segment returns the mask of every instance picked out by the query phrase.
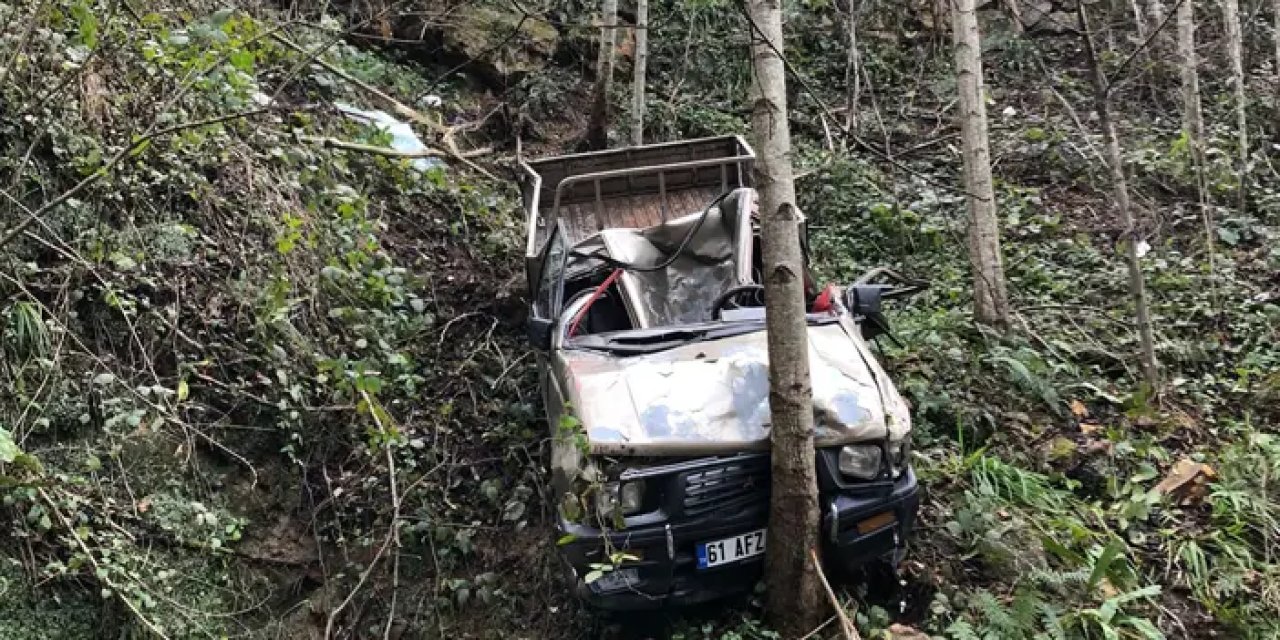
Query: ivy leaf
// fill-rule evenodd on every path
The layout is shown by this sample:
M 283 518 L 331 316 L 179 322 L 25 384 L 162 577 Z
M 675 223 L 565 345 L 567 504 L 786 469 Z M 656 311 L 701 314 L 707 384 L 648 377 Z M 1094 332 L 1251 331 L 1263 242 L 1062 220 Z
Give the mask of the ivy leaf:
M 243 72 L 248 73 L 252 72 L 255 59 L 254 54 L 249 51 L 239 50 L 230 54 L 229 61 L 233 67 Z
M 210 19 L 210 24 L 217 28 L 222 28 L 227 23 L 229 19 L 234 13 L 234 9 L 230 8 L 224 8 L 214 13 Z
M 12 463 L 22 452 L 13 439 L 11 433 L 6 429 L 0 427 L 0 462 L 8 463 Z

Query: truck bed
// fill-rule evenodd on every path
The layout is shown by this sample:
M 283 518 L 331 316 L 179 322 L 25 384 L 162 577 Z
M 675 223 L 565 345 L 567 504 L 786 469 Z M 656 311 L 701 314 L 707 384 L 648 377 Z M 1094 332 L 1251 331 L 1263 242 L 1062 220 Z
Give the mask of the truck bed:
M 695 188 L 666 194 L 665 198 L 659 194 L 644 194 L 606 200 L 598 208 L 595 202 L 561 205 L 560 217 L 564 222 L 570 244 L 575 244 L 603 229 L 612 228 L 642 228 L 659 224 L 670 218 L 677 218 L 690 213 L 699 212 L 722 192 L 720 186 Z
M 521 163 L 525 174 L 522 189 L 528 227 L 527 259 L 534 260 L 557 221 L 562 221 L 570 244 L 575 244 L 604 229 L 646 227 L 702 210 L 719 195 L 737 188 L 751 185 L 751 172 L 754 153 L 740 136 L 725 136 L 545 158 Z

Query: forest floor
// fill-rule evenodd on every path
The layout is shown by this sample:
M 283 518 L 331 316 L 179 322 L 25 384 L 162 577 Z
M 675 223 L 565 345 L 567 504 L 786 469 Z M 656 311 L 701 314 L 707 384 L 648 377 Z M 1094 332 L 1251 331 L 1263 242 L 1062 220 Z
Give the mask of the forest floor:
M 290 22 L 270 7 L 231 11 L 195 1 L 134 7 L 54 0 L 25 37 L 18 18 L 44 9 L 0 3 L 0 60 L 17 60 L 0 90 L 0 181 L 18 202 L 0 203 L 0 229 L 6 231 L 89 176 L 96 176 L 0 252 L 0 317 L 4 324 L 0 389 L 0 489 L 12 523 L 0 547 L 0 636 L 10 638 L 171 637 L 581 637 L 772 638 L 755 595 L 710 607 L 622 619 L 595 617 L 572 602 L 559 581 L 543 488 L 545 438 L 532 362 L 523 343 L 523 231 L 510 161 L 517 132 L 529 154 L 568 151 L 581 130 L 591 28 L 560 19 L 556 54 L 506 86 L 408 48 L 372 46 L 331 16 Z M 1258 145 L 1242 210 L 1223 81 L 1206 73 L 1210 187 L 1203 210 L 1176 111 L 1176 71 L 1145 55 L 1117 94 L 1120 131 L 1137 201 L 1164 384 L 1142 390 L 1123 258 L 1077 45 L 1070 36 L 1016 36 L 992 18 L 987 55 L 993 158 L 1015 325 L 1003 336 L 972 323 L 948 51 L 913 18 L 868 17 L 866 98 L 857 136 L 833 134 L 844 54 L 831 45 L 839 21 L 818 7 L 791 16 L 798 193 L 811 222 L 812 262 L 825 281 L 846 282 L 872 266 L 890 266 L 930 280 L 930 290 L 889 311 L 900 346 L 882 343 L 884 360 L 915 410 L 915 463 L 926 491 L 919 526 L 900 576 L 855 576 L 840 587 L 866 637 L 884 637 L 895 622 L 944 638 L 1270 638 L 1280 634 L 1280 484 L 1280 350 L 1280 183 L 1270 146 Z M 747 64 L 733 6 L 714 2 L 656 10 L 651 132 L 654 140 L 745 132 Z M 387 96 L 407 106 L 426 145 L 484 149 L 481 172 L 449 156 L 421 165 L 351 146 L 387 147 L 393 137 L 344 113 L 345 105 L 396 113 Z M 1121 30 L 1110 42 L 1112 71 L 1135 42 Z M 1249 112 L 1258 127 L 1274 127 L 1273 106 L 1260 99 Z M 1259 70 L 1249 85 L 1267 96 L 1275 79 Z

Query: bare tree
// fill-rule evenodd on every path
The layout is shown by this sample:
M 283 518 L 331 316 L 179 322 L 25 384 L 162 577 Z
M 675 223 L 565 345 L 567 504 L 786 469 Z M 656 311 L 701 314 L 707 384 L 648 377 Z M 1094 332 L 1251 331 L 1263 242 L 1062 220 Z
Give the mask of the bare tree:
M 846 29 L 847 39 L 847 53 L 845 73 L 846 95 L 846 107 L 845 130 L 856 133 L 859 119 L 859 107 L 861 87 L 860 74 L 860 55 L 858 49 L 857 27 L 859 15 L 859 0 L 847 0 L 848 4 Z
M 633 145 L 643 145 L 643 136 L 647 64 L 648 54 L 647 38 L 648 22 L 648 0 L 637 0 L 636 13 L 633 91 L 631 115 L 631 141 Z
M 1273 20 L 1273 35 L 1275 50 L 1274 71 L 1276 75 L 1280 75 L 1280 0 L 1272 0 Z
M 1215 233 L 1211 210 L 1208 205 L 1208 199 L 1205 171 L 1204 123 L 1201 102 L 1195 32 L 1196 28 L 1193 1 L 1183 0 L 1176 7 L 1177 39 L 1177 56 L 1179 64 L 1181 81 L 1183 130 L 1186 137 L 1197 189 L 1198 201 L 1204 228 L 1211 278 L 1215 277 Z M 1215 308 L 1219 305 L 1215 282 L 1210 286 Z
M 1147 8 L 1152 23 L 1158 30 L 1165 22 L 1167 17 L 1166 8 L 1162 0 L 1149 0 Z
M 986 109 L 984 96 L 980 38 L 974 0 L 954 0 L 951 4 L 957 85 L 959 93 L 959 116 L 962 133 L 965 186 L 969 213 L 968 238 L 970 261 L 974 276 L 975 316 L 981 323 L 999 326 L 1007 325 L 1009 314 L 1007 289 L 1004 275 L 999 230 L 991 169 Z
M 819 523 L 814 446 L 814 428 L 803 278 L 804 270 L 791 157 L 780 0 L 747 0 L 747 12 L 752 28 L 751 49 L 756 81 L 752 125 L 759 156 L 754 169 L 754 182 L 759 189 L 770 374 L 772 488 L 767 545 L 768 608 L 771 618 L 785 637 L 799 637 L 820 623 L 822 591 L 810 553 L 817 548 Z
M 1105 151 L 1121 225 L 1120 240 L 1126 244 L 1130 293 L 1133 299 L 1140 338 L 1142 368 L 1145 383 L 1153 390 L 1159 389 L 1158 367 L 1155 354 L 1153 332 L 1143 273 L 1141 267 L 1135 219 L 1133 215 L 1120 145 L 1111 112 L 1110 96 L 1112 86 L 1106 78 L 1095 44 L 1084 3 L 1080 3 L 1077 8 L 1094 88 L 1095 107 L 1104 135 Z
M 1249 155 L 1246 108 L 1245 84 L 1242 54 L 1242 36 L 1239 15 L 1238 0 L 1222 0 L 1222 9 L 1224 16 L 1224 32 L 1225 42 L 1231 67 L 1232 82 L 1234 91 L 1238 141 L 1238 151 L 1239 207 L 1242 211 L 1245 206 L 1245 197 L 1249 167 L 1248 159 Z
M 1145 15 L 1139 3 L 1139 0 L 1130 0 L 1131 9 L 1133 13 L 1135 25 L 1140 40 L 1145 40 L 1148 33 L 1148 27 L 1145 20 Z
M 596 79 L 593 91 L 593 98 L 586 138 L 586 144 L 591 149 L 602 149 L 608 146 L 608 128 L 610 116 L 609 90 L 613 80 L 616 46 L 617 0 L 602 0 L 601 29 L 596 69 Z
M 1203 120 L 1198 75 L 1198 57 L 1196 51 L 1194 4 L 1189 0 L 1178 2 L 1176 15 L 1177 31 L 1177 49 L 1180 72 L 1183 108 L 1182 113 L 1183 129 L 1187 136 L 1194 160 L 1198 162 L 1203 151 L 1204 124 Z

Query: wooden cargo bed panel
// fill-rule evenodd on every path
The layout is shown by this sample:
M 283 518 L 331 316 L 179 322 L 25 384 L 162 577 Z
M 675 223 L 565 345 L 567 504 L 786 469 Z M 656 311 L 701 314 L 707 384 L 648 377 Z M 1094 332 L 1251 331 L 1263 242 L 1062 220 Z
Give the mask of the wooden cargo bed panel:
M 664 222 L 663 199 L 660 194 L 645 194 L 602 199 L 599 204 L 592 202 L 561 205 L 561 214 L 570 242 L 576 244 L 602 229 L 613 228 L 642 228 L 656 225 Z M 669 220 L 700 212 L 721 193 L 720 187 L 704 187 L 667 193 L 665 219 Z

